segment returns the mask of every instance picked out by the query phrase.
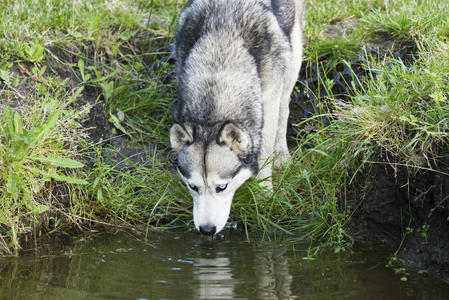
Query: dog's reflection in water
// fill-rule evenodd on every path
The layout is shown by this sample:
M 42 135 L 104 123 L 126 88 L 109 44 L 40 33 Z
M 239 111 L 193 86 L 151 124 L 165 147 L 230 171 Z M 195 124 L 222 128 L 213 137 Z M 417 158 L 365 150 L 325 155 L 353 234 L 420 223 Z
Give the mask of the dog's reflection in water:
M 205 299 L 222 298 L 232 296 L 234 291 L 234 283 L 232 271 L 230 264 L 230 259 L 226 257 L 221 257 L 219 258 L 199 258 L 194 260 L 194 271 L 193 269 L 194 279 L 198 281 L 196 293 L 196 297 L 199 299 Z
M 257 299 L 288 299 L 291 295 L 291 289 L 292 276 L 289 274 L 288 261 L 283 252 L 269 251 L 265 251 L 262 253 L 255 253 L 254 260 L 245 263 L 239 262 L 233 263 L 230 258 L 226 257 L 208 258 L 198 258 L 194 260 L 193 269 L 193 277 L 196 282 L 195 293 L 195 299 L 232 299 L 236 288 L 239 295 L 245 294 L 247 297 Z M 249 283 L 246 279 L 243 287 L 239 278 L 253 278 L 253 283 Z

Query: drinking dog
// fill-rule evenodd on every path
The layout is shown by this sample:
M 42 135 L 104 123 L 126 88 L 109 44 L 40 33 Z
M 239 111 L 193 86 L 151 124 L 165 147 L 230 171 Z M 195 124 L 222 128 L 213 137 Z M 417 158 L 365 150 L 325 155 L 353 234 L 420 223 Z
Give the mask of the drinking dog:
M 170 141 L 172 149 L 177 153 L 177 167 L 179 174 L 190 190 L 194 203 L 193 215 L 195 227 L 203 234 L 213 235 L 222 230 L 227 221 L 235 191 L 254 174 L 263 179 L 262 184 L 271 188 L 272 165 L 279 166 L 290 157 L 287 146 L 286 134 L 290 95 L 297 79 L 301 63 L 302 51 L 302 31 L 305 5 L 303 0 L 191 0 L 186 5 L 179 18 L 175 41 L 176 70 L 178 89 L 177 101 L 174 108 L 174 123 L 170 130 Z

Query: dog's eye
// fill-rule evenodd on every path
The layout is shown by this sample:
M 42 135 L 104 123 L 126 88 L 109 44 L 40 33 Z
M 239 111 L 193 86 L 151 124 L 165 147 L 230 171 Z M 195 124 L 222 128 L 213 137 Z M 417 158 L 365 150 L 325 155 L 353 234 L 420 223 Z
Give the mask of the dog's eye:
M 190 189 L 196 192 L 198 192 L 198 190 L 197 186 L 194 185 L 189 183 L 188 186 Z
M 218 192 L 222 192 L 223 191 L 227 188 L 228 184 L 223 184 L 216 187 L 216 189 L 217 194 Z

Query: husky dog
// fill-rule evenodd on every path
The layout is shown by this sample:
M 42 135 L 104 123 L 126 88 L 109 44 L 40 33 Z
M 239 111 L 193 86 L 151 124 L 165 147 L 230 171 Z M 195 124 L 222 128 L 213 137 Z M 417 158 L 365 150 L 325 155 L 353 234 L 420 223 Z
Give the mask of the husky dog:
M 272 163 L 276 168 L 289 158 L 286 138 L 287 122 L 289 111 L 289 98 L 298 76 L 302 54 L 302 31 L 305 0 L 189 0 L 179 18 L 175 41 L 176 68 L 178 89 L 177 101 L 174 108 L 174 123 L 170 130 L 170 141 L 172 149 L 177 153 L 177 168 L 182 180 L 187 184 L 194 201 L 194 224 L 201 233 L 211 235 L 221 231 L 227 222 L 234 193 L 244 182 L 259 171 L 258 177 L 267 179 L 261 183 L 271 188 Z

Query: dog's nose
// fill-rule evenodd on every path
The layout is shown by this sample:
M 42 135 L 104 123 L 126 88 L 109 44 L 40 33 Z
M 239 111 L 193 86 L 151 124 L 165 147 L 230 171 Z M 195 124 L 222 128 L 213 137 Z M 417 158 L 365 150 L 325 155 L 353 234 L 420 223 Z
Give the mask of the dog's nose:
M 210 225 L 202 225 L 204 226 L 199 226 L 199 229 L 201 233 L 207 235 L 211 235 L 215 234 L 216 230 L 216 226 Z

